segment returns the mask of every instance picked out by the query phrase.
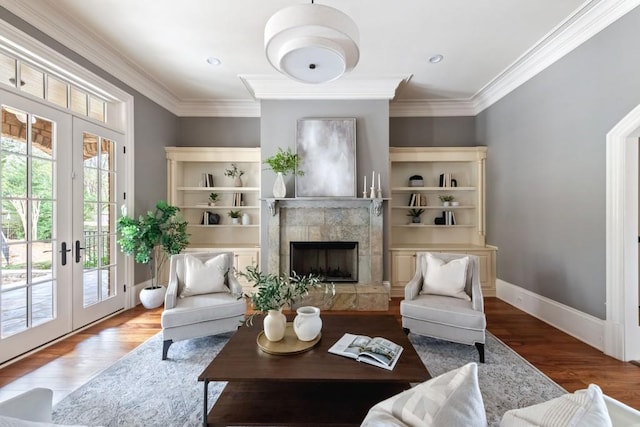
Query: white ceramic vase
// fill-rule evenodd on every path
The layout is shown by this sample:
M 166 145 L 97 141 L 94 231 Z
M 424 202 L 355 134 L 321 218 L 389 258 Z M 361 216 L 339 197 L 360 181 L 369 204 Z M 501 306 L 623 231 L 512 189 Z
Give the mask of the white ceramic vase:
M 264 334 L 269 341 L 279 341 L 283 339 L 285 334 L 286 326 L 286 316 L 282 312 L 282 308 L 276 310 L 269 310 L 267 315 L 265 317 L 263 323 Z
M 297 309 L 297 315 L 294 320 L 293 324 L 294 332 L 300 341 L 312 341 L 320 334 L 322 326 L 322 321 L 320 317 L 320 309 L 313 306 L 304 306 Z
M 140 301 L 145 308 L 150 309 L 160 307 L 164 302 L 166 290 L 165 286 L 159 286 L 161 287 L 153 288 L 150 287 L 142 289 L 139 295 Z
M 239 176 L 238 176 L 234 178 L 234 186 L 237 187 L 241 187 L 243 186 L 243 182 L 241 177 Z
M 242 225 L 250 225 L 250 215 L 249 217 L 248 213 L 243 213 L 242 216 Z
M 276 198 L 285 198 L 286 196 L 286 187 L 283 174 L 280 172 L 278 172 L 276 178 L 273 188 L 273 196 Z

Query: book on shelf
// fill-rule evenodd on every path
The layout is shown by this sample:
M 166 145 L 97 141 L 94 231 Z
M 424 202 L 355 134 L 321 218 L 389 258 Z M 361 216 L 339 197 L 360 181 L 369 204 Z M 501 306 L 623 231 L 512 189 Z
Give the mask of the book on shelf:
M 452 178 L 452 174 L 450 173 L 444 173 L 439 175 L 439 187 L 457 187 L 457 180 Z
M 389 370 L 393 370 L 404 348 L 389 340 L 379 337 L 371 338 L 366 336 L 347 333 L 329 348 L 328 352 L 334 354 L 354 359 L 358 361 Z
M 214 185 L 213 174 L 205 173 L 203 173 L 202 176 L 202 186 L 205 187 L 214 187 Z
M 443 214 L 445 218 L 445 225 L 456 225 L 455 217 L 455 213 L 452 211 L 443 211 Z

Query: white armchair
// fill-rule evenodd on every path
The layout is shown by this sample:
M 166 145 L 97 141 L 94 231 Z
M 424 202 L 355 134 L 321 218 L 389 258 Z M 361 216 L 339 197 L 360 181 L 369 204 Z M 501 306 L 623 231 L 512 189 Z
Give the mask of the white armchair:
M 480 363 L 484 363 L 484 350 L 486 323 L 483 300 L 479 276 L 479 260 L 477 256 L 460 254 L 417 252 L 416 257 L 416 272 L 413 278 L 405 287 L 405 299 L 399 304 L 403 327 L 405 331 L 463 344 L 475 345 L 478 351 Z M 445 266 L 455 260 L 460 260 L 465 257 L 469 257 L 465 273 L 461 276 L 464 281 L 463 288 L 457 297 L 434 293 L 430 290 L 423 290 L 423 284 L 427 276 L 438 278 L 439 268 L 432 262 L 439 262 Z M 426 272 L 429 264 L 434 271 Z
M 53 390 L 45 388 L 34 388 L 2 402 L 0 402 L 0 418 L 5 417 L 26 421 L 42 423 L 50 423 L 52 420 L 52 410 Z M 7 425 L 12 425 L 8 420 L 4 420 Z M 0 419 L 0 425 L 4 425 L 2 419 Z
M 233 261 L 234 257 L 232 252 L 202 252 L 178 254 L 171 256 L 169 281 L 165 301 L 165 306 L 161 318 L 163 341 L 162 361 L 166 359 L 169 348 L 174 341 L 219 334 L 236 330 L 244 319 L 246 308 L 246 302 L 239 298 L 242 293 L 242 287 L 233 273 Z

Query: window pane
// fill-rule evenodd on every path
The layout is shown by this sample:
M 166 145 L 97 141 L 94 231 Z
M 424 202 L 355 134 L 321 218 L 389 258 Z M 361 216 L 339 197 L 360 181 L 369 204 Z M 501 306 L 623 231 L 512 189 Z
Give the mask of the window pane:
M 2 111 L 2 150 L 25 154 L 27 153 L 26 144 L 27 126 L 26 128 L 27 115 L 25 112 L 8 106 L 3 106 Z
M 65 83 L 50 76 L 47 76 L 47 99 L 51 102 L 64 108 L 68 108 L 67 91 L 68 85 Z
M 6 261 L 5 254 L 2 255 L 3 263 L 2 289 L 12 288 L 26 285 L 26 278 L 24 274 L 24 269 L 26 268 L 27 250 L 28 245 L 24 243 L 12 243 L 8 245 L 8 262 L 4 263 Z
M 33 239 L 38 240 L 52 239 L 53 225 L 53 201 L 34 199 L 32 202 L 33 206 L 32 210 L 33 214 L 33 224 L 35 224 L 33 232 Z
M 89 96 L 89 105 L 90 109 L 89 113 L 89 117 L 104 122 L 105 107 L 105 103 L 101 100 L 92 96 Z
M 47 281 L 42 283 L 37 284 L 32 287 L 32 327 L 46 322 L 54 318 L 54 310 L 53 281 Z
M 99 270 L 85 270 L 83 274 L 83 306 L 86 307 L 94 304 L 99 302 L 99 286 L 100 288 L 99 279 Z
M 49 159 L 53 159 L 52 154 L 54 151 L 52 135 L 52 129 L 53 125 L 51 121 L 35 116 L 31 116 L 32 128 L 32 155 Z
M 16 61 L 12 58 L 10 58 L 0 53 L 0 83 L 14 87 L 16 86 L 15 72 L 16 66 Z
M 2 313 L 1 322 L 2 328 L 1 333 L 3 338 L 17 333 L 27 329 L 27 292 L 26 288 L 22 288 L 4 292 L 0 295 L 0 312 Z
M 33 95 L 39 98 L 44 98 L 44 76 L 43 72 L 31 67 L 27 64 L 21 63 L 21 80 L 20 84 L 22 85 L 21 90 L 28 93 Z
M 115 142 L 107 139 L 103 138 L 101 142 L 101 161 L 100 168 L 105 170 L 109 170 L 114 171 L 114 165 L 113 158 L 114 160 L 113 152 L 115 148 Z
M 71 110 L 85 116 L 87 115 L 87 95 L 83 92 L 76 88 L 71 85 L 70 93 L 71 91 Z
M 1 155 L 2 167 L 0 177 L 0 196 L 3 198 L 22 198 L 26 199 L 27 195 L 27 161 L 25 156 L 2 152 Z M 17 205 L 23 202 L 16 200 L 12 200 L 11 203 L 18 209 Z M 24 207 L 26 210 L 26 201 Z

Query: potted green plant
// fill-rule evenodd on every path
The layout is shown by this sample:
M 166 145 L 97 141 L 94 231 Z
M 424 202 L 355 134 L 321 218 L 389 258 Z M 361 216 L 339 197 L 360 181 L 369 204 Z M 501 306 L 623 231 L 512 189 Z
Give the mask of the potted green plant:
M 443 206 L 450 206 L 452 201 L 456 198 L 452 195 L 442 195 L 438 198 L 443 202 Z
M 170 255 L 179 253 L 190 243 L 186 232 L 187 222 L 179 214 L 180 208 L 168 204 L 164 201 L 158 201 L 154 211 L 149 211 L 144 215 L 140 215 L 137 219 L 124 215 L 117 220 L 117 231 L 119 235 L 118 243 L 122 252 L 127 255 L 134 255 L 136 263 L 148 264 L 151 276 L 151 285 L 140 292 L 140 299 L 145 308 L 154 308 L 162 305 L 166 288 L 158 284 L 159 274 Z
M 406 216 L 408 216 L 412 217 L 412 223 L 417 223 L 418 225 L 421 221 L 420 215 L 421 216 L 423 212 L 424 214 L 424 209 L 410 209 Z
M 304 171 L 298 169 L 299 161 L 299 155 L 292 152 L 291 148 L 287 148 L 286 151 L 279 147 L 277 152 L 273 155 L 265 159 L 263 163 L 267 164 L 272 171 L 277 174 L 273 189 L 273 195 L 277 198 L 282 198 L 286 197 L 286 187 L 284 181 L 284 177 L 290 173 L 301 176 L 304 175 Z
M 210 193 L 208 200 L 209 200 L 209 206 L 215 206 L 219 197 L 220 196 L 216 193 Z
M 239 219 L 241 215 L 240 211 L 235 211 L 231 210 L 228 212 L 228 216 L 232 219 L 232 224 L 237 224 L 239 223 Z
M 244 174 L 245 172 L 239 169 L 235 163 L 232 163 L 230 169 L 226 169 L 223 175 L 234 178 L 234 185 L 237 187 L 242 187 L 243 183 L 241 178 Z
M 286 326 L 286 318 L 282 313 L 282 309 L 286 306 L 292 307 L 297 300 L 307 295 L 310 289 L 319 286 L 319 277 L 314 275 L 307 275 L 301 276 L 294 272 L 289 276 L 262 273 L 256 266 L 249 266 L 245 270 L 236 273 L 245 278 L 248 282 L 253 283 L 254 292 L 241 295 L 249 301 L 254 311 L 246 320 L 248 325 L 252 325 L 254 316 L 261 313 L 266 315 L 264 322 L 264 334 L 271 341 L 278 341 L 283 338 Z

